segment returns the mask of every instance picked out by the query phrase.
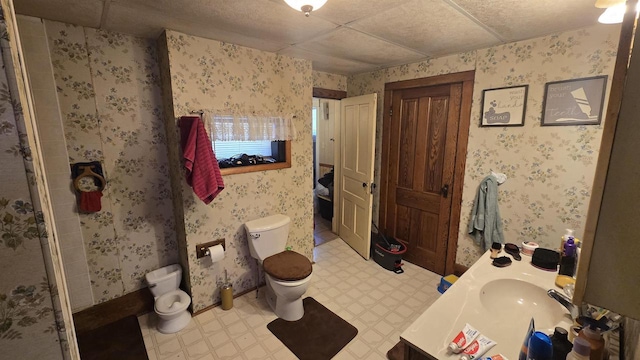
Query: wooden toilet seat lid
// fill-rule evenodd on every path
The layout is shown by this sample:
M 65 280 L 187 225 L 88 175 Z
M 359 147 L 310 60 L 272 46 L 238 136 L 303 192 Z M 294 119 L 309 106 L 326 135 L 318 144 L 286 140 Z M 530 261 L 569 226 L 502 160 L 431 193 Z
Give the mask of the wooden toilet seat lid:
M 312 272 L 312 265 L 308 258 L 294 251 L 284 251 L 277 254 L 267 257 L 263 262 L 264 269 L 267 274 L 276 279 L 286 281 L 292 281 L 301 280 L 309 276 Z

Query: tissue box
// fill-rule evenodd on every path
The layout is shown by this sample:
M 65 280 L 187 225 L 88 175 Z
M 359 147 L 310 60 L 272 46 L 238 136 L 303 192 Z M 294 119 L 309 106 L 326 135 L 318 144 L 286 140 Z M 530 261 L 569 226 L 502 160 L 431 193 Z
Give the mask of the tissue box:
M 452 275 L 443 276 L 440 281 L 440 283 L 437 289 L 441 294 L 445 292 L 452 284 L 456 282 L 458 278 L 457 276 L 452 274 Z

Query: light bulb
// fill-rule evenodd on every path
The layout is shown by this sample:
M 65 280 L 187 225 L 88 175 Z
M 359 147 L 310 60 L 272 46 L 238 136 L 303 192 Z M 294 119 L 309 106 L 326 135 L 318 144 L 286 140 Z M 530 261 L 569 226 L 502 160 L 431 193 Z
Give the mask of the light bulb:
M 617 5 L 607 8 L 603 13 L 598 19 L 598 22 L 605 24 L 611 24 L 622 23 L 626 9 L 626 3 L 621 4 Z

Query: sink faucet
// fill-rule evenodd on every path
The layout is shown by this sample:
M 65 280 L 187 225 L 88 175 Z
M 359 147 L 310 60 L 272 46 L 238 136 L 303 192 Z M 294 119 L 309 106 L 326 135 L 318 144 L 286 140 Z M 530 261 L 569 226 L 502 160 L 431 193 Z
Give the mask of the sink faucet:
M 580 317 L 581 313 L 580 308 L 576 305 L 572 303 L 570 299 L 561 293 L 554 289 L 550 289 L 547 293 L 549 297 L 550 297 L 557 301 L 562 305 L 570 312 L 572 319 L 576 320 Z

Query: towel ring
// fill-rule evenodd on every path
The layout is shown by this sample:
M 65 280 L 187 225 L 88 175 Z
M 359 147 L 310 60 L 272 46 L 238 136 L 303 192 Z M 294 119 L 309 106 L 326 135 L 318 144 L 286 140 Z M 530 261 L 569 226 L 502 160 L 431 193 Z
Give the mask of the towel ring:
M 100 185 L 98 191 L 102 191 L 105 187 L 106 185 L 106 181 L 104 177 L 96 173 L 91 170 L 92 166 L 79 166 L 79 168 L 83 170 L 83 172 L 75 178 L 73 184 L 75 189 L 80 192 L 86 192 L 79 188 L 79 180 L 86 177 L 92 177 L 99 180 L 100 181 Z

